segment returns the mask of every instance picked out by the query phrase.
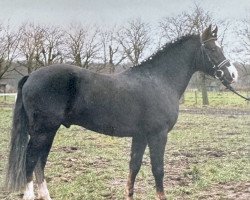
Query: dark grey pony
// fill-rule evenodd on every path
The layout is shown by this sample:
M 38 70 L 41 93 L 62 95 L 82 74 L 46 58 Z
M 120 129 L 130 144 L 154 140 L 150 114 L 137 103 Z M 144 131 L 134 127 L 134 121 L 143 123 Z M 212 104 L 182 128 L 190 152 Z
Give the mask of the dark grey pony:
M 180 38 L 176 42 L 168 44 L 147 60 L 138 65 L 122 73 L 114 75 L 102 75 L 74 66 L 60 64 L 43 68 L 21 79 L 18 86 L 18 94 L 14 112 L 12 135 L 6 184 L 7 188 L 13 191 L 25 189 L 23 200 L 35 200 L 32 177 L 34 171 L 36 176 L 38 185 L 38 194 L 40 199 L 51 200 L 44 177 L 44 170 L 48 155 L 55 135 L 60 125 L 68 127 L 73 124 L 82 126 L 90 130 L 107 135 L 122 137 L 132 137 L 130 168 L 126 189 L 126 200 L 133 200 L 135 178 L 140 168 L 145 148 L 149 145 L 152 170 L 155 179 L 157 198 L 161 200 L 166 199 L 163 186 L 164 166 L 164 152 L 168 133 L 177 121 L 178 114 L 179 100 L 185 89 L 193 73 L 197 71 L 202 71 L 221 80 L 225 84 L 230 84 L 237 79 L 237 71 L 224 56 L 220 47 L 217 43 L 217 26 L 213 31 L 210 26 L 200 35 L 190 35 Z

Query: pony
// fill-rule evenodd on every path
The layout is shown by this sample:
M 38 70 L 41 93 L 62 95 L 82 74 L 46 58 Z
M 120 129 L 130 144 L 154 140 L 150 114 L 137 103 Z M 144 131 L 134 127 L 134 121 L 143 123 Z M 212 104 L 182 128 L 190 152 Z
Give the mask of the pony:
M 133 200 L 135 179 L 140 169 L 145 148 L 149 146 L 152 171 L 155 181 L 157 199 L 166 200 L 163 183 L 164 173 L 164 153 L 168 135 L 177 121 L 179 109 L 179 100 L 186 88 L 193 74 L 198 70 L 220 80 L 225 85 L 229 85 L 237 80 L 238 73 L 235 67 L 225 57 L 221 48 L 217 42 L 217 36 L 218 28 L 212 29 L 211 25 L 205 29 L 201 35 L 188 35 L 178 39 L 174 42 L 168 43 L 161 49 L 140 64 L 117 74 L 109 75 L 95 73 L 72 65 L 60 64 L 45 67 L 33 72 L 29 76 L 25 76 L 19 81 L 17 98 L 14 110 L 11 138 L 6 180 L 6 187 L 11 191 L 17 191 L 24 189 L 23 200 L 34 200 L 33 173 L 35 174 L 38 186 L 38 199 L 51 200 L 45 179 L 44 170 L 53 140 L 60 125 L 67 127 L 78 125 L 101 134 L 120 137 L 132 137 L 131 156 L 129 164 L 129 173 L 126 188 L 126 200 Z

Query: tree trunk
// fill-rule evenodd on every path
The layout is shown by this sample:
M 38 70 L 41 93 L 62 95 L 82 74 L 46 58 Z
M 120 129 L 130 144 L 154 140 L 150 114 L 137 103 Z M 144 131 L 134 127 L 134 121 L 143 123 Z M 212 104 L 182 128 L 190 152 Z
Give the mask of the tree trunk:
M 201 88 L 202 94 L 202 99 L 203 105 L 209 105 L 208 95 L 207 91 L 206 82 L 206 78 L 205 74 L 201 72 L 200 75 Z

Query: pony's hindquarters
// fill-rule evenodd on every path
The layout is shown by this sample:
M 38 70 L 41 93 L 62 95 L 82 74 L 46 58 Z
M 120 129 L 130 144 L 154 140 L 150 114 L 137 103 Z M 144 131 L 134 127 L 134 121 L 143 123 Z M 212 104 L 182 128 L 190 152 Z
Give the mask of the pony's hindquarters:
M 28 123 L 27 116 L 24 109 L 22 99 L 22 88 L 28 77 L 29 76 L 25 76 L 19 81 L 18 88 L 18 92 L 15 106 L 13 115 L 13 122 L 11 134 L 10 149 L 8 160 L 6 179 L 5 185 L 7 190 L 14 191 L 18 191 L 25 186 L 27 182 L 26 177 L 26 153 L 27 145 L 29 140 L 28 131 Z

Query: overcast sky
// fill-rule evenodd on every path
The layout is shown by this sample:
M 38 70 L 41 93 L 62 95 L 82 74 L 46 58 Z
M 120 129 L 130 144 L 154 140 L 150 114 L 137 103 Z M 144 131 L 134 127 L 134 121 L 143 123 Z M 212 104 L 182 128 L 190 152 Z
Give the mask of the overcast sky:
M 240 20 L 250 18 L 250 0 L 0 0 L 0 23 L 6 23 L 13 27 L 17 27 L 23 23 L 28 22 L 32 22 L 39 23 L 43 25 L 58 25 L 67 28 L 71 23 L 94 24 L 99 26 L 108 27 L 114 25 L 120 25 L 134 18 L 140 17 L 143 21 L 153 25 L 158 26 L 159 21 L 164 17 L 169 16 L 174 16 L 181 13 L 183 11 L 191 11 L 194 7 L 195 3 L 202 7 L 205 11 L 209 11 L 215 19 L 213 20 L 228 20 L 233 23 L 236 20 Z M 242 56 L 235 53 L 230 54 L 234 48 L 240 44 L 235 37 L 232 32 L 229 31 L 225 39 L 226 43 L 230 43 L 226 49 L 225 53 L 235 60 Z
M 18 25 L 24 22 L 30 21 L 31 22 L 37 22 L 45 24 L 67 25 L 76 22 L 101 24 L 109 25 L 116 24 L 120 24 L 127 21 L 127 20 L 135 17 L 139 17 L 143 20 L 152 23 L 157 23 L 163 16 L 173 16 L 183 11 L 187 11 L 191 9 L 195 2 L 205 9 L 213 13 L 213 16 L 218 19 L 232 19 L 230 20 L 246 18 L 250 16 L 250 0 L 170 0 L 0 0 L 0 22 L 8 22 L 12 25 Z

